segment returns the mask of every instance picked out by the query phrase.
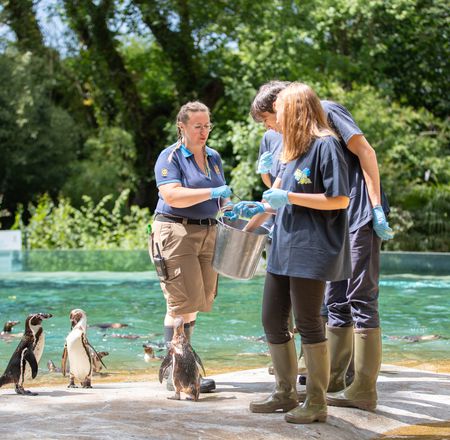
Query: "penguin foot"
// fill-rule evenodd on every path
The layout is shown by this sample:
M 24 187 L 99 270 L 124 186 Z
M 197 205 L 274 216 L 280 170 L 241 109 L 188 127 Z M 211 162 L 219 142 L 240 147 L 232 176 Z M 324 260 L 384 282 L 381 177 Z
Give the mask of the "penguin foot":
M 83 383 L 82 388 L 89 389 L 89 388 L 92 389 L 93 387 L 89 384 L 84 384 Z
M 180 393 L 178 392 L 179 393 L 175 393 L 175 395 L 171 397 L 167 397 L 167 399 L 172 400 L 180 400 Z
M 32 392 L 28 390 L 26 390 L 22 387 L 20 386 L 16 386 L 15 391 L 17 394 L 22 395 L 34 396 L 38 395 L 38 393 Z
M 78 386 L 73 383 L 71 383 L 66 387 L 69 388 L 78 388 Z

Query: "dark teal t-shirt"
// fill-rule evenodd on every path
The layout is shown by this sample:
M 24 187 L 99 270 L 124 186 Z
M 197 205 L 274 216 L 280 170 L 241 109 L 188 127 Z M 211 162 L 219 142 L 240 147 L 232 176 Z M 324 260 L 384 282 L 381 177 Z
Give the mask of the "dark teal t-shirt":
M 359 158 L 350 151 L 347 147 L 348 142 L 352 136 L 363 134 L 350 113 L 346 108 L 339 104 L 332 101 L 322 100 L 321 103 L 327 117 L 328 121 L 332 128 L 340 138 L 340 142 L 348 167 L 349 175 L 350 197 L 350 203 L 347 212 L 348 212 L 350 232 L 354 232 L 372 220 L 372 204 L 371 204 Z M 386 216 L 389 212 L 389 207 L 387 199 L 381 187 L 382 206 Z
M 272 166 L 269 174 L 272 186 L 277 177 L 281 177 L 284 170 L 285 165 L 281 162 L 282 146 L 282 135 L 271 129 L 265 132 L 262 139 L 260 145 L 258 161 L 262 154 L 268 151 L 272 152 L 273 159 Z
M 317 210 L 294 205 L 286 205 L 278 210 L 276 217 L 271 251 L 269 257 L 267 271 L 275 274 L 328 281 L 344 280 L 351 277 L 351 267 L 347 210 Z M 307 152 L 297 159 L 287 163 L 282 178 L 281 188 L 291 192 L 321 194 L 331 197 L 349 195 L 348 174 L 347 165 L 337 139 L 328 136 L 314 140 Z

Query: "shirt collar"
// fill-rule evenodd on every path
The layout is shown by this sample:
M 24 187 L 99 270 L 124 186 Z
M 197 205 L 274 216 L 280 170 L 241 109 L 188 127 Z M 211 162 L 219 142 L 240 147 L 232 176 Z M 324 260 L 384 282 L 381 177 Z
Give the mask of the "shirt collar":
M 183 143 L 180 148 L 182 153 L 185 158 L 192 156 L 193 154 Z M 209 156 L 213 155 L 212 154 L 209 148 L 210 147 L 206 147 L 206 154 Z

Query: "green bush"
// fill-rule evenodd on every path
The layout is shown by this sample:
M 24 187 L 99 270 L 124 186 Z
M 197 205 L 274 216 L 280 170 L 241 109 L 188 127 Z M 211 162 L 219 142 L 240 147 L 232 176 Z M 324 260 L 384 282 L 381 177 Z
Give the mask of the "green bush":
M 145 249 L 147 241 L 146 229 L 150 219 L 150 213 L 148 209 L 135 206 L 127 207 L 127 202 L 129 195 L 129 190 L 124 190 L 115 201 L 112 210 L 106 209 L 105 205 L 112 199 L 111 195 L 104 196 L 96 206 L 89 196 L 83 196 L 83 205 L 78 209 L 73 207 L 68 199 L 62 198 L 55 204 L 48 195 L 42 196 L 36 206 L 30 205 L 28 209 L 31 214 L 31 218 L 26 226 L 22 223 L 20 212 L 16 216 L 15 229 L 21 228 L 28 249 L 78 249 L 91 250 L 122 249 L 126 250 L 137 249 Z

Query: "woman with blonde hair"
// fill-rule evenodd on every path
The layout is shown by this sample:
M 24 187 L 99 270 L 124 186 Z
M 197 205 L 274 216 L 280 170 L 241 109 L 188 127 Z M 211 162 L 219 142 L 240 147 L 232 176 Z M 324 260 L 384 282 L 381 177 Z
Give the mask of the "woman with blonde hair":
M 279 93 L 276 102 L 276 129 L 282 132 L 283 138 L 282 161 L 286 164 L 280 188 L 266 190 L 263 195 L 264 202 L 241 202 L 234 206 L 234 212 L 250 217 L 261 212 L 276 212 L 271 253 L 268 260 L 262 308 L 262 321 L 269 347 L 275 372 L 276 385 L 273 393 L 265 399 L 250 403 L 250 410 L 257 413 L 288 411 L 285 420 L 292 423 L 311 423 L 315 421 L 325 421 L 327 416 L 326 393 L 330 373 L 329 356 L 320 311 L 323 300 L 326 281 L 347 279 L 351 276 L 348 227 L 346 209 L 349 202 L 348 175 L 347 166 L 336 136 L 329 126 L 318 97 L 310 87 L 301 83 L 293 83 Z M 306 387 L 306 397 L 302 405 L 298 406 L 296 389 L 297 363 L 294 340 L 288 328 L 288 320 L 292 308 L 294 313 L 296 327 L 301 335 L 302 347 L 308 372 Z
M 160 194 L 155 213 L 150 251 L 156 266 L 167 305 L 164 323 L 164 335 L 166 343 L 172 340 L 175 319 L 181 316 L 184 321 L 185 332 L 190 342 L 198 312 L 210 312 L 217 293 L 218 275 L 212 267 L 216 230 L 216 216 L 221 206 L 229 202 L 230 188 L 226 185 L 221 158 L 218 152 L 205 145 L 212 127 L 209 108 L 199 101 L 187 103 L 180 108 L 177 118 L 178 139 L 176 143 L 168 147 L 161 152 L 155 166 L 155 178 Z M 212 391 L 215 387 L 214 381 L 202 379 L 200 392 Z M 173 389 L 170 375 L 167 383 L 169 391 Z

